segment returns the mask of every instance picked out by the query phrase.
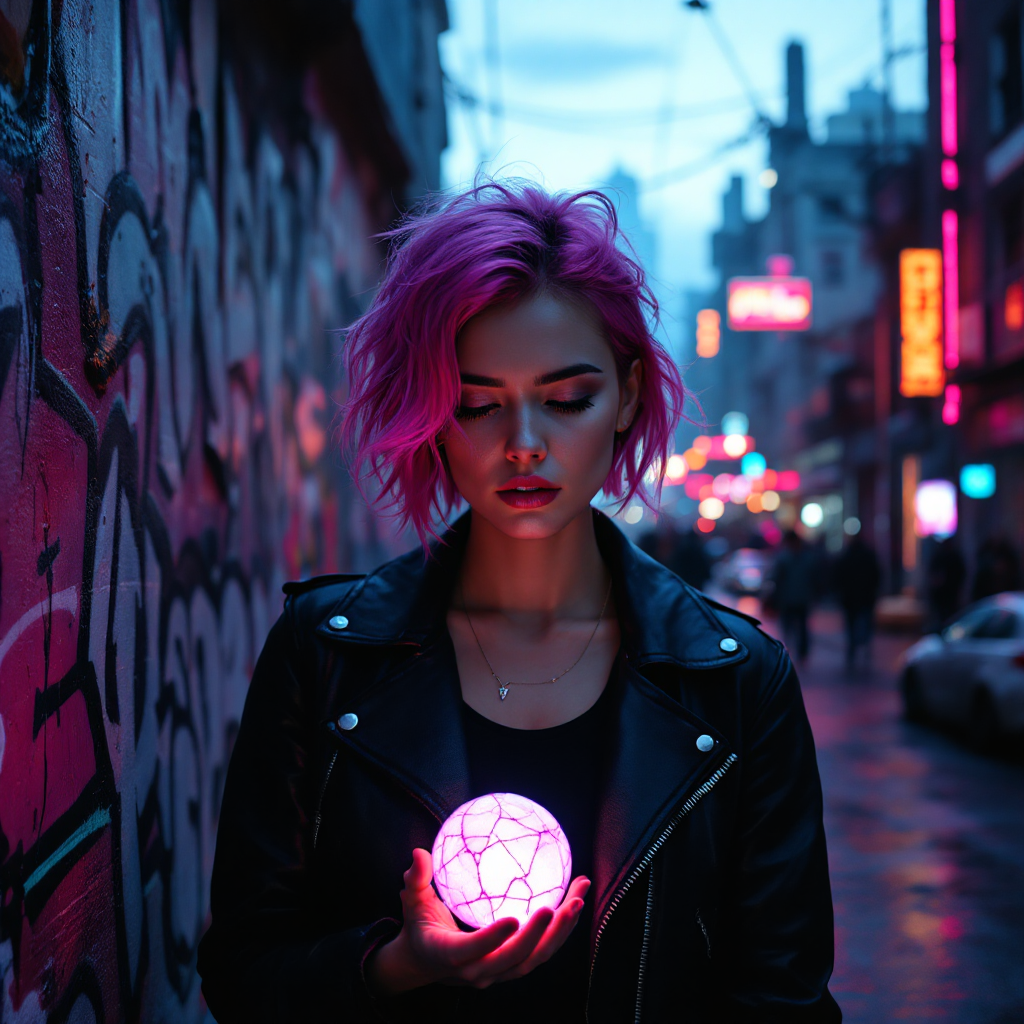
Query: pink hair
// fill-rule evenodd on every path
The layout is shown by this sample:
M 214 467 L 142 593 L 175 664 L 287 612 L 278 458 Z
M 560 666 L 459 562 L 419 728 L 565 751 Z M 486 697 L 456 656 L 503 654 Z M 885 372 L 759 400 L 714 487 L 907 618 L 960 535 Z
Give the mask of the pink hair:
M 413 526 L 423 543 L 436 534 L 432 524 L 450 513 L 459 496 L 438 446 L 437 437 L 453 422 L 461 390 L 456 354 L 456 337 L 469 320 L 492 306 L 510 304 L 543 290 L 585 303 L 595 311 L 614 354 L 621 381 L 636 358 L 643 367 L 640 403 L 630 427 L 616 437 L 613 461 L 603 491 L 625 503 L 636 494 L 652 508 L 660 493 L 660 479 L 650 488 L 644 480 L 651 466 L 663 467 L 687 393 L 676 365 L 652 333 L 659 309 L 640 265 L 616 245 L 622 237 L 612 202 L 598 191 L 550 195 L 535 184 L 490 182 L 455 196 L 438 199 L 385 236 L 393 241 L 385 276 L 370 309 L 348 329 L 344 358 L 350 392 L 340 420 L 340 436 L 358 487 L 374 479 L 380 490 L 370 500 L 378 508 Z

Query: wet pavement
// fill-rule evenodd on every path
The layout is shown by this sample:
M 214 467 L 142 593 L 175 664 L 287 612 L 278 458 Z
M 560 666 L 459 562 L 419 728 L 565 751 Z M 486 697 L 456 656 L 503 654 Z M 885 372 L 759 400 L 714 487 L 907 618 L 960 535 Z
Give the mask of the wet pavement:
M 836 967 L 830 987 L 849 1022 L 920 1021 L 996 1024 L 1024 1021 L 1024 764 L 1018 759 L 977 754 L 953 736 L 901 722 L 895 667 L 898 655 L 911 639 L 880 635 L 874 642 L 874 668 L 848 677 L 843 668 L 839 614 L 822 612 L 813 619 L 814 645 L 800 676 L 816 741 L 825 797 L 825 815 L 836 918 Z

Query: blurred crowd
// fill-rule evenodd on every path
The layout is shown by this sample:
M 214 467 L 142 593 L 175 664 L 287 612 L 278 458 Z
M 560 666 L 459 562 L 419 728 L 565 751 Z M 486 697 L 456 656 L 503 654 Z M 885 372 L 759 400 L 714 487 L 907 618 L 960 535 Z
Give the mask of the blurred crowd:
M 828 553 L 822 543 L 809 542 L 792 530 L 773 548 L 760 536 L 751 537 L 746 545 L 731 547 L 722 537 L 709 540 L 662 517 L 655 527 L 638 540 L 644 550 L 697 589 L 715 591 L 744 610 L 744 599 L 752 599 L 759 614 L 777 616 L 787 647 L 799 663 L 808 657 L 812 639 L 808 624 L 814 606 L 828 603 L 842 610 L 846 641 L 846 663 L 849 670 L 870 659 L 870 645 L 883 585 L 882 565 L 877 553 L 859 533 L 849 538 L 839 554 Z M 932 542 L 923 567 L 921 625 L 925 632 L 937 632 L 968 604 L 1001 592 L 1022 590 L 1021 558 L 1012 543 L 1004 537 L 991 537 L 982 542 L 975 553 L 971 569 L 955 538 Z

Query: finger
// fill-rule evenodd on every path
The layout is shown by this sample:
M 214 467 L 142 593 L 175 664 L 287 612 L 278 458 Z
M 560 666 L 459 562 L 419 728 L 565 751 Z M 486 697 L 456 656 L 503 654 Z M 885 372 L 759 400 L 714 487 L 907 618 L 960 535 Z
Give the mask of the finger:
M 429 852 L 421 848 L 414 848 L 412 864 L 403 876 L 407 890 L 421 890 L 429 886 L 432 879 L 432 858 Z
M 564 904 L 575 898 L 582 900 L 584 898 L 591 887 L 591 880 L 581 875 L 572 880 L 562 904 Z
M 551 958 L 566 941 L 578 922 L 584 906 L 584 898 L 592 883 L 584 876 L 578 876 L 570 885 L 563 902 L 556 911 L 552 921 L 530 956 L 514 968 L 494 980 L 503 981 L 523 976 L 540 964 Z
M 468 978 L 476 984 L 483 982 L 489 984 L 493 978 L 510 970 L 529 957 L 554 917 L 551 908 L 542 908 L 534 913 L 515 935 L 494 952 L 484 958 L 478 963 L 473 965 Z
M 499 948 L 519 930 L 519 922 L 512 918 L 506 918 L 471 933 L 460 933 L 450 938 L 452 944 L 450 958 L 452 965 L 458 967 L 481 960 Z
M 492 980 L 496 981 L 504 981 L 524 976 L 541 964 L 550 959 L 565 943 L 579 921 L 584 904 L 582 899 L 574 897 L 565 901 L 556 912 L 550 924 L 532 952 L 527 958 L 510 970 Z

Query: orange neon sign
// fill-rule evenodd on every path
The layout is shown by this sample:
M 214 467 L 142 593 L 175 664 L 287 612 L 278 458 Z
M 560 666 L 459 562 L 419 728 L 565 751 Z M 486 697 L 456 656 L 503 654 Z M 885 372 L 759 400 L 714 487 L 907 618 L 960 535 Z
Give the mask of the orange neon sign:
M 720 341 L 720 315 L 716 309 L 702 309 L 697 313 L 696 346 L 697 357 L 711 358 L 718 354 Z
M 942 252 L 937 249 L 907 249 L 900 252 L 900 286 L 901 364 L 900 393 L 907 397 L 938 396 L 943 393 L 945 378 L 943 357 L 942 302 Z

